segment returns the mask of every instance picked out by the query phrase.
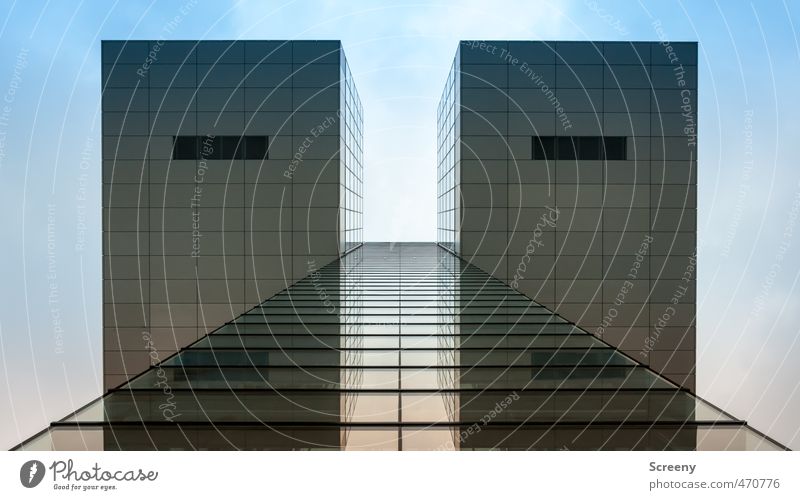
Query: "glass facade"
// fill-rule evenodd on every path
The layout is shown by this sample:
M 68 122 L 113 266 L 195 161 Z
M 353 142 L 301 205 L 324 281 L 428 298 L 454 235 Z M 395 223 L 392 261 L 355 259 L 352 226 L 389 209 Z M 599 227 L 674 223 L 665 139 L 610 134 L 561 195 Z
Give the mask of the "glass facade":
M 486 449 L 525 450 L 579 449 L 586 450 L 775 450 L 783 448 L 731 416 L 687 392 L 568 321 L 434 243 L 367 243 L 242 315 L 124 385 L 60 421 L 19 447 L 24 450 L 67 449 L 220 449 L 469 450 Z
M 104 329 L 104 385 L 107 390 L 120 384 L 357 246 L 362 240 L 363 129 L 361 104 L 340 41 L 150 41 L 103 41 L 102 50 Z
M 437 111 L 437 243 L 455 252 L 459 252 L 459 236 L 458 225 L 460 221 L 459 201 L 460 163 L 460 150 L 457 146 L 460 125 L 459 121 L 460 105 L 458 107 L 460 87 L 459 55 L 457 54 L 447 80 Z
M 351 72 L 343 51 L 342 50 L 340 65 L 340 104 L 341 108 L 340 127 L 340 209 L 340 252 L 344 253 L 353 249 L 363 242 L 363 110 Z
M 363 111 L 341 43 L 332 41 L 104 42 L 103 47 L 104 314 L 105 394 L 17 447 L 22 450 L 781 450 L 782 446 L 690 392 L 694 379 L 694 235 L 696 136 L 691 134 L 696 88 L 696 44 L 537 42 L 461 42 L 437 110 L 438 243 L 363 243 Z
M 692 42 L 594 42 L 494 41 L 461 41 L 439 105 L 439 242 L 474 264 L 691 391 L 695 386 L 697 114 L 697 44 Z

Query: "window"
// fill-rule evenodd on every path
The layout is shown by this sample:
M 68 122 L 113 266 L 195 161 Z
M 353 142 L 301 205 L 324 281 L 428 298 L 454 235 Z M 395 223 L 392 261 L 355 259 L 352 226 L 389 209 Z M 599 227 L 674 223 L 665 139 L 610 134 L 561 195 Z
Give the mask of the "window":
M 195 160 L 198 156 L 198 138 L 194 136 L 178 136 L 174 138 L 172 158 L 176 160 Z
M 532 159 L 537 160 L 627 160 L 627 137 L 580 136 L 565 136 L 561 137 L 547 136 L 532 136 Z
M 173 136 L 173 143 L 172 160 L 196 160 L 201 159 L 214 160 L 254 159 L 259 160 L 268 159 L 268 136 Z
M 267 137 L 265 136 L 245 136 L 245 158 L 252 160 L 262 160 L 268 158 Z
M 556 144 L 555 137 L 549 137 L 533 136 L 533 160 L 542 160 L 555 159 Z
M 598 160 L 602 159 L 601 146 L 601 137 L 580 137 L 578 144 L 579 149 L 578 152 L 577 157 L 583 160 Z
M 229 136 L 221 136 L 221 153 L 224 158 L 235 159 L 243 159 L 244 155 L 244 143 L 245 137 Z
M 223 159 L 222 144 L 222 137 L 218 136 L 206 136 L 204 137 L 198 137 L 200 158 L 208 160 L 219 160 Z
M 627 137 L 604 137 L 603 140 L 606 159 L 611 160 L 623 160 L 627 159 Z
M 558 140 L 557 154 L 556 158 L 560 160 L 573 160 L 577 159 L 577 144 L 580 138 L 569 136 L 565 137 L 559 137 Z

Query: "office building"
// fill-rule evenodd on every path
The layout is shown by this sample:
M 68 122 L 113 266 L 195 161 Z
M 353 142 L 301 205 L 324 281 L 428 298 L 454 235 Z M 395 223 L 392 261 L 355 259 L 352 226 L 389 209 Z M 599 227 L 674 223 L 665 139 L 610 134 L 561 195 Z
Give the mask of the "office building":
M 783 448 L 730 415 L 696 397 L 569 322 L 434 243 L 365 243 L 142 374 L 64 419 L 20 447 L 26 450 L 69 449 L 133 450 L 210 449 L 285 450 L 312 449 L 357 450 L 778 450 Z
M 339 41 L 152 41 L 107 41 L 102 44 L 103 179 L 104 385 L 107 390 L 124 382 L 302 278 L 360 244 L 362 237 L 362 107 Z
M 161 301 L 153 286 L 179 287 L 184 278 L 199 290 L 212 289 L 223 302 L 234 286 L 244 286 L 240 312 L 215 311 L 217 326 L 205 335 L 207 322 L 179 326 L 166 321 L 150 328 L 106 326 L 121 339 L 146 342 L 115 353 L 125 362 L 143 351 L 151 356 L 137 372 L 123 364 L 123 383 L 16 447 L 23 450 L 776 450 L 785 448 L 687 389 L 693 379 L 694 349 L 671 333 L 646 346 L 644 359 L 614 336 L 624 330 L 638 342 L 653 338 L 649 321 L 640 324 L 627 305 L 647 313 L 671 304 L 675 312 L 667 327 L 693 335 L 694 277 L 678 275 L 676 267 L 694 252 L 694 226 L 657 221 L 655 213 L 675 214 L 676 185 L 692 194 L 687 216 L 694 220 L 694 159 L 680 158 L 680 144 L 651 126 L 663 119 L 650 111 L 650 89 L 635 87 L 636 78 L 662 78 L 656 44 L 579 44 L 507 42 L 500 64 L 488 43 L 462 43 L 439 110 L 439 243 L 361 243 L 361 114 L 338 42 L 293 42 L 281 62 L 265 64 L 259 57 L 271 58 L 286 42 L 237 42 L 244 62 L 228 64 L 269 77 L 272 64 L 294 72 L 333 51 L 340 62 L 312 70 L 313 79 L 297 78 L 281 99 L 278 120 L 293 120 L 292 148 L 306 152 L 301 106 L 319 88 L 299 86 L 338 73 L 340 86 L 311 122 L 341 108 L 343 116 L 326 145 L 342 149 L 299 159 L 280 147 L 281 129 L 230 125 L 207 146 L 208 128 L 167 128 L 159 150 L 166 158 L 133 160 L 150 182 L 131 180 L 127 196 L 148 185 L 150 231 L 136 231 L 136 202 L 130 220 L 109 219 L 105 239 L 124 249 L 124 223 L 138 236 L 157 239 L 151 252 L 149 316 L 153 321 L 173 304 L 188 304 L 204 317 L 208 296 L 187 294 L 184 302 Z M 180 208 L 168 231 L 160 231 L 190 188 L 175 193 L 160 169 L 175 164 L 190 171 L 218 166 L 217 179 L 234 175 L 234 162 L 240 162 L 243 221 L 227 226 L 226 181 L 219 181 L 219 258 L 204 260 L 210 239 L 203 240 L 192 273 L 178 274 L 191 238 L 180 225 L 191 212 Z M 524 87 L 513 75 L 513 52 L 564 86 L 552 111 L 538 101 L 551 90 Z M 117 261 L 106 253 L 111 290 L 124 285 L 133 306 L 142 288 L 140 275 L 118 284 L 117 272 L 130 271 L 131 259 Z M 191 44 L 198 76 L 232 43 Z M 199 125 L 202 112 L 220 115 L 233 89 L 208 93 L 221 99 L 209 112 L 195 79 L 189 78 Z M 230 238 L 242 245 L 243 278 L 228 277 L 225 263 Z M 247 294 L 252 271 L 263 265 L 270 278 L 270 296 Z M 609 324 L 587 322 L 587 312 L 613 305 L 620 308 Z M 687 289 L 676 306 L 659 293 L 663 274 L 668 285 Z M 160 336 L 187 327 L 185 342 L 154 348 Z M 595 80 L 618 72 L 626 83 L 616 95 Z M 322 177 L 336 194 L 319 204 L 312 193 Z M 278 202 L 291 188 L 291 217 L 283 223 Z M 602 294 L 607 287 L 627 290 L 620 304 Z M 571 67 L 589 86 L 576 89 L 566 75 Z M 675 341 L 678 361 L 656 362 Z M 614 257 L 637 269 L 637 277 L 626 277 Z M 586 50 L 598 48 L 611 65 L 598 64 Z M 161 242 L 168 240 L 180 259 L 168 261 Z M 281 260 L 284 231 L 291 242 L 289 260 Z M 628 132 L 618 102 L 630 103 Z M 670 145 L 669 153 L 655 153 L 659 136 Z M 262 240 L 254 226 L 271 228 L 272 239 Z M 694 46 L 674 45 L 681 58 L 696 50 Z M 647 54 L 645 65 L 627 64 L 638 53 Z M 545 64 L 547 49 L 563 63 Z M 673 116 L 663 116 L 664 126 L 674 131 Z M 672 236 L 674 252 L 658 245 Z M 245 104 L 240 119 L 258 113 Z M 663 189 L 663 202 L 651 203 L 656 192 Z M 334 218 L 314 219 L 317 208 Z M 119 186 L 111 176 L 109 200 Z M 593 98 L 579 107 L 581 91 Z M 591 128 L 589 115 L 600 121 L 597 130 Z M 655 89 L 656 103 L 669 96 Z M 570 296 L 570 282 L 583 294 Z M 585 111 L 595 103 L 605 111 Z M 120 93 L 135 95 L 136 85 Z M 621 201 L 629 191 L 631 207 Z
M 438 242 L 489 273 L 683 387 L 695 389 L 697 70 L 697 43 L 635 42 L 461 41 L 438 108 Z

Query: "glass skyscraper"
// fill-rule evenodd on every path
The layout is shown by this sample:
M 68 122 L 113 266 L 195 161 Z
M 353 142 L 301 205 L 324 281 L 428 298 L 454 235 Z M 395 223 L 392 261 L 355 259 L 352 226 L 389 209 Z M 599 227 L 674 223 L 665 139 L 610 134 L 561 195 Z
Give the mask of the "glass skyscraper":
M 102 43 L 103 134 L 104 388 L 115 387 L 310 273 L 310 266 L 323 267 L 362 242 L 363 112 L 340 41 L 150 41 L 107 41 Z
M 438 107 L 438 164 L 439 242 L 459 255 L 683 387 L 695 389 L 697 110 L 697 43 L 690 42 L 461 41 Z
M 516 42 L 462 42 L 439 106 L 439 243 L 364 243 L 362 231 L 362 109 L 339 42 L 105 42 L 104 43 L 104 176 L 105 394 L 17 447 L 23 450 L 485 450 L 781 450 L 782 446 L 690 392 L 694 371 L 693 324 L 694 276 L 679 274 L 681 260 L 694 250 L 694 226 L 675 222 L 675 205 L 683 188 L 691 199 L 687 217 L 693 221 L 695 160 L 668 134 L 652 128 L 660 120 L 672 135 L 680 118 L 655 112 L 646 81 L 670 84 L 661 53 L 669 48 L 690 66 L 695 45 Z M 644 359 L 613 335 L 621 328 L 634 332 L 634 343 L 652 338 L 649 321 L 631 319 L 627 304 L 649 312 L 669 304 L 675 312 L 663 329 L 684 329 L 692 340 L 675 342 L 673 332 L 644 347 Z M 619 307 L 602 335 L 576 311 Z M 663 272 L 670 287 L 686 287 L 683 300 L 660 302 Z M 626 304 L 589 293 L 624 286 Z M 638 270 L 635 278 L 612 272 L 615 255 Z M 660 253 L 662 239 L 673 234 L 681 243 L 675 253 Z M 567 300 L 569 280 L 584 292 L 579 299 Z M 679 361 L 655 362 L 672 348 Z M 618 92 L 606 86 L 608 74 L 619 78 Z M 668 270 L 653 275 L 655 255 Z M 555 282 L 537 272 L 554 266 Z M 686 69 L 689 91 L 696 88 L 692 69 Z M 621 223 L 627 209 L 635 227 Z M 671 146 L 658 153 L 659 137 Z M 668 223 L 652 218 L 663 209 Z M 584 275 L 581 257 L 594 272 Z M 635 205 L 624 205 L 629 190 Z
M 322 268 L 93 403 L 51 426 L 49 430 L 23 445 L 21 449 L 239 449 L 454 450 L 498 449 L 517 450 L 694 450 L 777 449 L 781 447 L 732 416 L 699 399 L 556 314 L 433 243 L 368 243 Z

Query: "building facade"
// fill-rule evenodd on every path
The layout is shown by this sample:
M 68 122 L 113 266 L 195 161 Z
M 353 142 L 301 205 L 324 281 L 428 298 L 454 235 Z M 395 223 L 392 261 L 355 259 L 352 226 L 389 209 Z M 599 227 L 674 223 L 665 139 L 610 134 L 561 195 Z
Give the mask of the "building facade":
M 686 388 L 695 388 L 695 313 L 697 134 L 697 43 L 465 41 L 460 44 L 438 108 L 438 242 L 577 325 Z
M 359 245 L 362 240 L 363 121 L 361 104 L 340 42 L 336 41 L 105 41 L 102 45 L 104 355 L 104 388 L 115 387 L 143 371 Z
M 71 414 L 17 448 L 26 451 L 60 450 L 541 450 L 780 450 L 785 448 L 739 420 L 672 383 L 534 301 L 434 243 L 367 243 L 315 272 L 144 373 Z
M 652 212 L 672 213 L 681 172 L 680 145 L 666 134 L 642 135 L 645 122 L 676 130 L 673 117 L 644 111 L 647 91 L 661 104 L 660 84 L 640 93 L 630 53 L 648 53 L 647 78 L 663 74 L 653 50 L 669 47 L 681 58 L 693 48 L 676 44 L 599 44 L 607 72 L 627 75 L 620 99 L 635 109 L 620 113 L 614 91 L 596 87 L 597 63 L 586 51 L 598 44 L 462 43 L 439 110 L 439 243 L 361 243 L 361 110 L 339 42 L 158 42 L 145 68 L 137 68 L 125 42 L 105 44 L 104 114 L 105 248 L 107 392 L 14 448 L 27 451 L 72 450 L 783 450 L 782 445 L 686 390 L 693 375 L 693 347 L 674 351 L 691 351 L 692 366 L 653 361 L 674 339 L 665 327 L 694 333 L 692 321 L 681 327 L 682 306 L 693 305 L 693 276 L 656 268 L 674 255 L 657 244 L 670 236 L 693 268 L 693 229 L 659 223 Z M 526 89 L 512 77 L 515 55 L 502 64 L 488 62 L 496 50 L 524 55 L 567 90 Z M 641 311 L 672 310 L 661 331 L 624 316 L 630 303 Z M 614 348 L 614 327 L 647 342 L 643 357 Z M 582 91 L 597 98 L 580 107 L 562 66 L 594 83 Z M 143 97 L 138 83 L 113 74 L 126 64 L 150 77 Z M 589 311 L 613 306 L 592 332 L 578 324 Z M 629 261 L 637 276 L 617 276 L 614 257 Z M 619 304 L 602 296 L 607 282 L 622 288 Z M 664 272 L 679 301 L 657 293 Z M 190 114 L 193 124 L 167 114 L 168 125 L 157 126 L 163 113 Z M 601 274 L 583 274 L 579 259 L 592 267 L 604 262 Z M 544 65 L 546 47 L 567 64 Z M 222 64 L 230 66 L 209 81 L 196 79 Z M 571 297 L 567 284 L 598 293 Z M 283 96 L 266 111 L 260 111 L 273 93 Z M 192 59 L 188 76 L 181 76 L 181 60 Z M 235 116 L 225 117 L 229 102 L 237 102 Z M 658 190 L 667 205 L 649 203 Z M 627 189 L 633 197 L 630 206 L 620 207 Z M 658 137 L 671 151 L 656 154 Z M 263 86 L 246 84 L 251 70 Z M 622 214 L 639 222 L 620 226 Z M 603 112 L 580 111 L 601 104 Z M 554 107 L 548 113 L 539 93 Z M 587 115 L 600 121 L 596 132 Z M 304 107 L 327 95 L 309 111 Z M 637 160 L 641 147 L 648 160 Z

